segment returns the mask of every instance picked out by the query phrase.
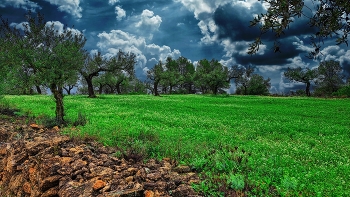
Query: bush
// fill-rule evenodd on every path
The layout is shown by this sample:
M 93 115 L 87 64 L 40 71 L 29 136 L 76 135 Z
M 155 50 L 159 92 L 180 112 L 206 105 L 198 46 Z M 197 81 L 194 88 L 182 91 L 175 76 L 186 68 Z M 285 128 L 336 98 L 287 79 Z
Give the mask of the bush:
M 337 96 L 341 97 L 343 96 L 350 97 L 350 85 L 346 86 L 344 86 L 337 91 L 332 94 L 332 96 Z

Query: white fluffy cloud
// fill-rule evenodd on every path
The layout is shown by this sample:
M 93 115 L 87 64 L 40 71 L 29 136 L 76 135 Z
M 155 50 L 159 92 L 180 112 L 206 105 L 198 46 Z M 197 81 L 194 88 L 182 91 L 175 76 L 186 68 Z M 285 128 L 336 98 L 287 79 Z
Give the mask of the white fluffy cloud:
M 30 24 L 27 22 L 22 22 L 20 23 L 11 23 L 10 26 L 20 30 L 24 30 L 23 31 L 27 28 L 24 26 Z M 30 27 L 28 25 L 28 27 L 30 31 Z
M 121 50 L 134 53 L 137 57 L 136 56 L 138 68 L 145 68 L 147 61 L 146 55 L 151 56 L 150 61 L 159 60 L 164 61 L 169 56 L 174 57 L 172 58 L 177 58 L 181 55 L 180 51 L 175 49 L 173 50 L 168 46 L 160 46 L 153 43 L 151 44 L 147 44 L 145 38 L 143 37 L 136 36 L 127 32 L 119 30 L 113 30 L 108 33 L 104 32 L 97 35 L 101 39 L 97 44 L 101 51 L 108 54 L 106 56 L 115 55 L 121 48 Z
M 118 21 L 121 21 L 123 17 L 124 19 L 126 16 L 126 11 L 119 6 L 116 6 L 115 8 L 115 12 L 117 16 L 116 17 Z
M 1 0 L 0 5 L 0 7 L 4 7 L 11 6 L 17 8 L 21 8 L 26 10 L 30 10 L 34 12 L 37 9 L 41 9 L 41 7 L 36 3 L 29 0 Z
M 172 50 L 171 49 L 169 46 L 164 46 L 166 45 L 161 46 L 154 44 L 148 44 L 150 45 L 146 45 L 146 49 L 145 51 L 146 53 L 150 53 L 152 55 L 156 55 L 160 58 L 158 60 L 165 62 L 166 58 L 170 56 L 171 57 L 175 59 L 176 59 L 181 56 L 181 52 L 180 51 L 176 49 Z
M 119 0 L 109 0 L 109 2 L 107 2 L 111 5 L 115 5 L 114 4 L 121 1 Z
M 58 32 L 59 33 L 63 33 L 64 28 L 64 24 L 63 24 L 59 21 L 48 21 L 46 24 L 46 26 L 49 26 L 53 25 L 54 26 L 54 30 L 55 28 Z M 73 28 L 67 27 L 67 30 L 72 32 L 74 34 L 82 34 L 82 32 L 78 30 Z
M 79 4 L 80 4 L 80 0 L 45 0 L 47 1 L 54 5 L 56 5 L 58 6 L 58 10 L 67 12 L 68 13 L 69 13 L 77 18 L 81 18 L 82 16 L 81 11 L 82 13 L 82 9 Z
M 158 15 L 154 15 L 154 12 L 147 9 L 145 10 L 143 10 L 142 14 L 138 17 L 140 17 L 139 21 L 135 24 L 135 27 L 138 29 L 135 31 L 141 32 L 145 32 L 149 34 L 149 39 L 152 39 L 153 37 L 153 32 L 158 30 L 161 24 L 162 20 L 160 16 Z
M 104 32 L 97 35 L 99 36 L 100 40 L 97 44 L 98 47 L 104 52 L 110 53 L 108 54 L 111 55 L 116 55 L 120 49 L 127 52 L 131 52 L 135 54 L 137 57 L 138 65 L 143 68 L 147 61 L 147 60 L 145 56 L 142 51 L 145 47 L 146 43 L 144 38 L 138 37 L 135 36 L 126 32 L 124 32 L 120 30 L 111 30 L 111 32 L 110 33 Z

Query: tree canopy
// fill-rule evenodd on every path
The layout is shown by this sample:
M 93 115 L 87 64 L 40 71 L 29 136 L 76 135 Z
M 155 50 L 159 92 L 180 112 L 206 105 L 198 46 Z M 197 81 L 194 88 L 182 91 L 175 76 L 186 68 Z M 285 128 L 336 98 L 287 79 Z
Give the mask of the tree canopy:
M 308 97 L 309 96 L 311 95 L 310 90 L 311 81 L 312 81 L 318 77 L 318 73 L 316 69 L 312 69 L 306 68 L 304 69 L 300 67 L 296 68 L 288 68 L 287 71 L 284 72 L 284 76 L 290 80 L 294 82 L 298 82 L 305 83 L 306 85 L 305 93 Z
M 253 19 L 250 23 L 251 26 L 259 26 L 261 33 L 251 45 L 248 51 L 249 54 L 255 54 L 259 49 L 259 47 L 262 43 L 261 36 L 271 30 L 275 35 L 277 39 L 289 29 L 290 24 L 302 17 L 305 17 L 309 19 L 309 25 L 317 30 L 312 35 L 311 40 L 315 51 L 310 52 L 309 57 L 316 57 L 320 52 L 321 44 L 328 38 L 335 36 L 336 38 L 336 44 L 340 44 L 344 43 L 348 46 L 348 36 L 350 32 L 350 1 L 346 0 L 312 0 L 308 1 L 304 0 L 264 0 L 263 3 L 267 5 L 268 8 L 266 13 L 262 13 Z M 275 52 L 279 51 L 279 43 L 275 41 L 274 50 Z M 297 27 L 301 29 L 305 27 Z
M 56 120 L 59 125 L 64 124 L 63 88 L 66 82 L 70 79 L 75 77 L 83 64 L 85 52 L 83 48 L 85 44 L 86 40 L 83 34 L 77 32 L 65 26 L 62 32 L 56 29 L 54 23 L 49 24 L 44 20 L 44 16 L 39 13 L 34 17 L 30 11 L 26 15 L 26 23 L 23 23 L 23 30 L 10 26 L 7 20 L 1 18 L 2 25 L 0 30 L 2 37 L 7 44 L 6 52 L 0 54 L 2 59 L 8 64 L 12 66 L 11 70 L 14 71 L 22 67 L 25 70 L 32 73 L 35 81 L 41 83 L 35 85 L 44 85 L 50 89 L 56 101 Z

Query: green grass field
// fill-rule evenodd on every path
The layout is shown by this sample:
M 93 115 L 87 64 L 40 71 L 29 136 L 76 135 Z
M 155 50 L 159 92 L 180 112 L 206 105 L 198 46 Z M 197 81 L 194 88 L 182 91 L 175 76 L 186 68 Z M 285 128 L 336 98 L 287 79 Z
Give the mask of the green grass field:
M 241 190 L 251 196 L 350 196 L 350 99 L 325 99 L 293 97 L 225 96 L 183 95 L 165 95 L 161 97 L 157 97 L 146 95 L 103 95 L 95 99 L 89 99 L 84 96 L 65 96 L 66 119 L 76 119 L 78 112 L 85 114 L 88 120 L 87 124 L 79 128 L 80 134 L 96 136 L 103 143 L 107 145 L 115 145 L 141 153 L 148 157 L 159 158 L 170 157 L 193 168 L 202 173 L 203 183 L 193 186 L 208 196 L 224 195 L 222 185 L 230 189 Z M 45 115 L 54 116 L 55 103 L 51 96 L 5 96 L 5 100 L 25 112 L 29 112 L 35 116 Z

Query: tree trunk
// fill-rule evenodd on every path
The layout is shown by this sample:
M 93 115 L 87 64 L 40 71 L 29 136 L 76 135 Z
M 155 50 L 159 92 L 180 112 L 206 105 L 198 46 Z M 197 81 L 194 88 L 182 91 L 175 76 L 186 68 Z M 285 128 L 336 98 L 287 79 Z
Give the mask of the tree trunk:
M 306 95 L 309 96 L 311 96 L 310 91 L 310 82 L 307 82 L 306 84 L 306 88 L 305 92 L 306 90 Z
M 63 96 L 63 88 L 61 87 L 59 87 L 55 84 L 51 84 L 50 87 L 50 89 L 54 96 L 56 104 L 56 112 L 55 110 L 56 117 L 56 121 L 58 125 L 59 126 L 63 124 L 64 124 L 64 113 Z
M 90 77 L 90 75 L 86 77 L 84 75 L 84 77 L 87 83 L 88 87 L 88 97 L 91 98 L 95 98 L 96 96 L 94 92 L 92 81 L 92 77 Z
M 40 86 L 36 85 L 35 85 L 37 93 L 39 94 L 43 94 L 42 93 Z
M 169 94 L 173 93 L 172 92 L 172 90 L 173 86 L 171 85 L 170 84 L 169 90 Z
M 98 91 L 101 96 L 103 90 L 103 86 L 100 82 L 99 86 L 99 90 Z
M 216 95 L 217 95 L 218 89 L 216 86 L 213 88 L 213 94 Z
M 121 90 L 120 85 L 121 84 L 123 80 L 121 81 L 116 84 L 116 88 L 117 94 L 121 94 Z
M 159 80 L 155 80 L 154 83 L 154 95 L 156 96 L 160 96 L 158 90 L 158 88 Z

